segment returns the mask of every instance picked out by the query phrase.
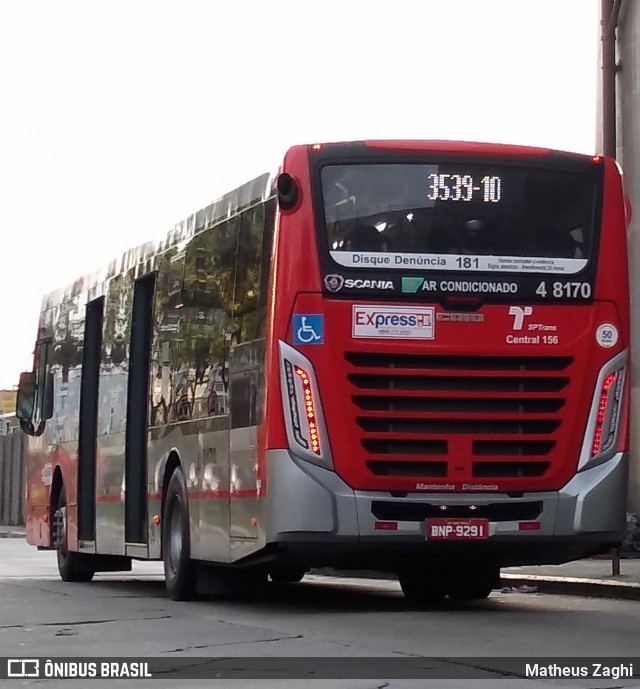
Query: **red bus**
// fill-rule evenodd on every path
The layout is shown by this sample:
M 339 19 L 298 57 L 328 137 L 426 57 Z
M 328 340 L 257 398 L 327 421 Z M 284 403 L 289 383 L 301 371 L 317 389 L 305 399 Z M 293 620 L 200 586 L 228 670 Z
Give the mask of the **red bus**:
M 162 241 L 137 247 L 101 271 L 44 298 L 32 372 L 22 374 L 17 410 L 23 429 L 30 434 L 26 518 L 28 543 L 57 550 L 60 573 L 65 581 L 89 580 L 96 571 L 128 570 L 132 559 L 163 559 L 168 593 L 179 600 L 197 591 L 300 580 L 309 568 L 374 569 L 396 572 L 407 599 L 421 603 L 446 598 L 483 598 L 499 583 L 499 567 L 562 562 L 605 551 L 623 539 L 628 468 L 629 318 L 625 204 L 621 176 L 614 160 L 526 147 L 453 142 L 368 141 L 292 147 L 275 175 L 266 174 L 233 191 L 176 226 Z

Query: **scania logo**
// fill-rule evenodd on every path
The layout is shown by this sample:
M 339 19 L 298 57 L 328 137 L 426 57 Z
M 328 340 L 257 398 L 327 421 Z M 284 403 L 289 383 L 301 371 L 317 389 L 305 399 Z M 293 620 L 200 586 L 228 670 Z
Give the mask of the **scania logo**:
M 346 279 L 344 284 L 347 289 L 362 289 L 385 290 L 393 290 L 395 286 L 393 280 L 365 279 Z
M 324 285 L 328 291 L 334 293 L 340 291 L 344 285 L 345 280 L 343 276 L 336 274 L 329 274 L 324 277 Z

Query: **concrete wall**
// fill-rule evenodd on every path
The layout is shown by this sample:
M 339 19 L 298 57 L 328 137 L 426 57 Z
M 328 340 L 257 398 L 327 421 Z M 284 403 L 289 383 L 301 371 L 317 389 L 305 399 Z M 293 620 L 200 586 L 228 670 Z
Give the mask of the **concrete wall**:
M 8 435 L 0 437 L 0 525 L 23 525 L 23 514 L 24 488 L 26 479 L 25 458 L 26 436 L 19 430 Z
M 632 0 L 623 3 L 618 28 L 618 58 L 621 67 L 617 77 L 617 137 L 618 159 L 624 170 L 626 191 L 631 200 L 633 213 L 629 234 L 630 254 L 632 331 L 632 411 L 631 422 L 632 464 L 629 503 L 631 511 L 640 514 L 640 3 Z

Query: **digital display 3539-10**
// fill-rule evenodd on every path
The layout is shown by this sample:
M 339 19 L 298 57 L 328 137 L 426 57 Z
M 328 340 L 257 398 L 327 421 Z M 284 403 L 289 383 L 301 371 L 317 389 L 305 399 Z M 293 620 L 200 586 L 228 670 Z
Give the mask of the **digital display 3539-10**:
M 501 199 L 502 180 L 500 176 L 494 175 L 486 175 L 480 179 L 470 174 L 458 173 L 453 174 L 441 173 L 431 173 L 428 177 L 428 187 L 427 200 L 434 201 L 470 202 L 474 200 L 474 194 L 485 203 L 498 203 Z
M 597 183 L 595 174 L 578 170 L 486 162 L 468 163 L 410 163 L 330 164 L 321 169 L 324 221 L 330 255 L 334 262 L 347 268 L 365 267 L 391 270 L 412 268 L 443 271 L 469 271 L 499 273 L 535 273 L 574 275 L 586 268 L 593 246 Z

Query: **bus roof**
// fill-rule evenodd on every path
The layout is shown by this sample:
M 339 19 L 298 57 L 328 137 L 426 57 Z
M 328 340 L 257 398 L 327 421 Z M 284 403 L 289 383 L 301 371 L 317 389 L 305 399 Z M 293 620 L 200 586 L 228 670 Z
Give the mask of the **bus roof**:
M 96 287 L 112 277 L 151 260 L 156 256 L 190 239 L 195 233 L 216 223 L 261 200 L 265 200 L 270 195 L 273 175 L 264 173 L 221 197 L 177 224 L 160 240 L 146 242 L 127 251 L 118 258 L 110 262 L 108 266 L 83 276 L 71 283 L 46 295 L 42 303 L 42 311 L 47 310 L 83 291 Z M 528 146 L 467 141 L 430 140 L 364 140 L 360 141 L 330 142 L 294 146 L 291 150 L 298 148 L 322 148 L 361 145 L 373 149 L 384 150 L 464 153 L 479 155 L 507 157 L 516 156 L 542 157 L 553 154 L 586 157 L 582 154 Z
M 407 151 L 431 153 L 465 154 L 494 157 L 544 157 L 550 155 L 560 155 L 572 157 L 594 157 L 586 154 L 547 148 L 521 145 L 457 140 L 453 141 L 445 140 L 364 140 L 360 141 L 328 142 L 319 142 L 308 145 L 319 150 L 327 148 L 351 147 L 359 145 L 378 150 L 397 151 Z
M 42 304 L 42 311 L 50 309 L 83 291 L 96 287 L 114 276 L 127 271 L 138 265 L 144 265 L 158 255 L 189 240 L 196 233 L 256 203 L 267 198 L 271 192 L 271 174 L 264 173 L 224 195 L 177 224 L 160 241 L 150 241 L 135 247 L 125 252 L 118 258 L 111 261 L 108 266 L 83 276 L 65 286 L 45 295 Z

